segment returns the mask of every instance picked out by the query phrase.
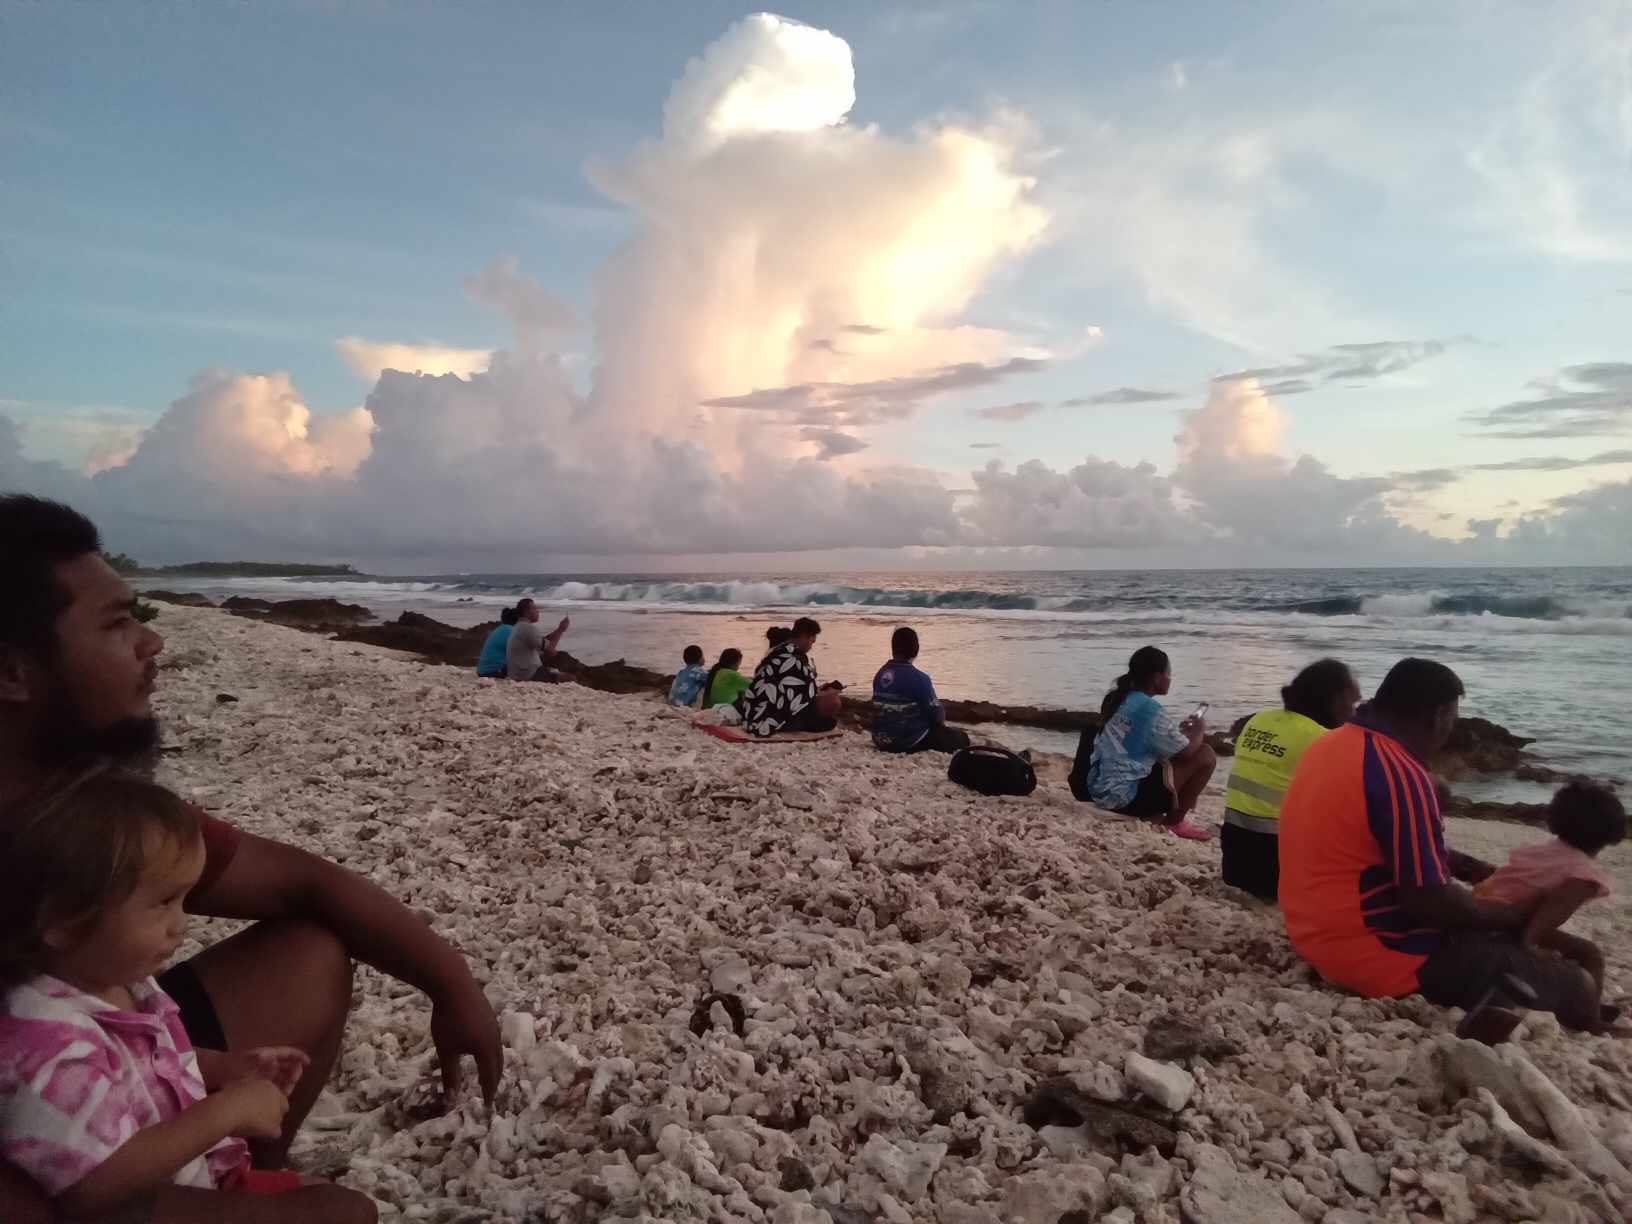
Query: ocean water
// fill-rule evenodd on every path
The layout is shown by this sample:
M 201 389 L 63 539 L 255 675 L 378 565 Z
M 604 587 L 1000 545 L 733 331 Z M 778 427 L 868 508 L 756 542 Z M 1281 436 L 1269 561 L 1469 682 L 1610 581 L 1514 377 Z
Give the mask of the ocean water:
M 922 662 L 944 697 L 1092 709 L 1139 645 L 1158 644 L 1173 658 L 1172 708 L 1183 712 L 1207 700 L 1215 726 L 1278 702 L 1279 690 L 1305 662 L 1330 654 L 1347 661 L 1369 694 L 1395 660 L 1411 654 L 1437 658 L 1458 670 L 1469 692 L 1462 708 L 1537 739 L 1534 751 L 1553 766 L 1620 781 L 1632 778 L 1632 567 L 1613 568 L 859 573 L 778 575 L 432 575 L 392 578 L 157 580 L 140 585 L 273 598 L 324 596 L 365 604 L 385 619 L 411 609 L 460 625 L 495 619 L 500 608 L 526 593 L 574 622 L 564 647 L 590 662 L 620 657 L 641 666 L 672 669 L 689 643 L 701 645 L 710 661 L 728 645 L 742 649 L 751 666 L 763 649 L 765 627 L 810 614 L 824 625 L 814 656 L 821 674 L 863 691 L 887 655 L 890 630 L 911 623 L 923 638 Z M 1059 751 L 1071 748 L 1070 737 L 1014 728 L 1000 733 L 1012 742 Z M 1533 799 L 1521 784 L 1500 783 L 1469 792 Z

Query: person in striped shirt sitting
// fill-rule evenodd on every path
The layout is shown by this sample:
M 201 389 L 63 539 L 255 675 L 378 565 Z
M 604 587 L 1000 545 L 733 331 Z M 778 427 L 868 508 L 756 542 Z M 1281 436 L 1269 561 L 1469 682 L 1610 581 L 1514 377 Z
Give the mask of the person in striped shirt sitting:
M 1457 880 L 1478 882 L 1494 868 L 1449 850 L 1430 762 L 1451 736 L 1465 689 L 1453 670 L 1434 661 L 1407 658 L 1390 670 L 1371 703 L 1358 709 L 1353 721 L 1316 739 L 1302 755 L 1280 811 L 1280 902 L 1289 937 L 1298 953 L 1328 981 L 1370 998 L 1420 994 L 1438 1005 L 1469 1009 L 1460 1034 L 1493 1044 L 1507 1039 L 1522 1017 L 1504 1002 L 1550 1011 L 1572 1030 L 1600 1031 L 1603 1024 L 1595 981 L 1579 964 L 1522 944 L 1529 908 L 1477 896 Z

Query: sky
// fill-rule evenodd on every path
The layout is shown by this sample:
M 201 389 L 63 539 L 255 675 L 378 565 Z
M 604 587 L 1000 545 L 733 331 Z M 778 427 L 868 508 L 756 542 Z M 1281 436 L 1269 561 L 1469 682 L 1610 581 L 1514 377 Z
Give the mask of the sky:
M 62 497 L 94 514 L 112 546 L 144 559 L 343 559 L 388 573 L 456 570 L 1632 563 L 1632 8 L 1622 0 L 1531 3 L 1076 3 L 800 4 L 769 14 L 716 3 L 622 7 L 403 3 L 48 5 L 0 0 L 0 485 Z

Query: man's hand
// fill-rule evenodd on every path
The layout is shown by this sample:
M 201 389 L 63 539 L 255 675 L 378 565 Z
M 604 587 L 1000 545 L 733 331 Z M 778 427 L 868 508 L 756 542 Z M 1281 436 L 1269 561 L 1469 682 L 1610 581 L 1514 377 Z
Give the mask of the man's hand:
M 490 1004 L 473 979 L 468 979 L 465 987 L 433 998 L 431 1032 L 442 1074 L 445 1107 L 451 1109 L 456 1103 L 463 1081 L 463 1059 L 467 1054 L 474 1059 L 484 1103 L 491 1113 L 503 1067 L 503 1049 L 497 1019 Z
M 460 953 L 435 933 L 427 923 L 365 878 L 293 847 L 246 835 L 231 865 L 207 891 L 190 898 L 194 912 L 223 917 L 257 919 L 306 919 L 336 935 L 351 956 L 426 992 L 433 1004 L 432 1035 L 442 1068 L 444 1085 L 451 1101 L 462 1083 L 461 1059 L 468 1054 L 475 1059 L 484 1098 L 491 1104 L 502 1070 L 502 1050 L 496 1017 Z
M 1447 858 L 1449 869 L 1454 879 L 1470 885 L 1476 885 L 1497 871 L 1494 866 L 1475 857 L 1455 850 L 1447 849 Z
M 1525 926 L 1531 915 L 1531 909 L 1478 898 L 1455 882 L 1421 888 L 1401 882 L 1398 887 L 1401 908 L 1421 925 L 1450 930 L 1503 931 L 1518 934 Z

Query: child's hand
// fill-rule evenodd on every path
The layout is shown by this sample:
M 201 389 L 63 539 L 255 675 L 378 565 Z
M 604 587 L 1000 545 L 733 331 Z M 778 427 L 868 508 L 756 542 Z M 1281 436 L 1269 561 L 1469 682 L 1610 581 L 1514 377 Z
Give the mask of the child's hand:
M 305 1052 L 293 1047 L 260 1047 L 243 1052 L 242 1057 L 247 1065 L 245 1072 L 236 1078 L 260 1078 L 270 1081 L 287 1097 L 291 1095 L 308 1068 L 311 1061 Z
M 291 1093 L 311 1061 L 303 1051 L 290 1047 L 261 1047 L 232 1052 L 198 1051 L 200 1069 L 208 1089 L 213 1092 L 246 1079 L 268 1079 L 287 1095 Z
M 231 1134 L 245 1138 L 278 1138 L 281 1134 L 289 1103 L 285 1095 L 272 1081 L 262 1078 L 250 1078 L 240 1080 L 224 1088 L 218 1095 L 232 1122 Z

